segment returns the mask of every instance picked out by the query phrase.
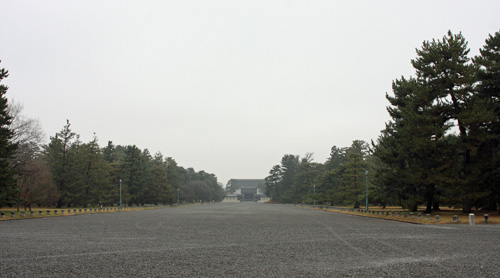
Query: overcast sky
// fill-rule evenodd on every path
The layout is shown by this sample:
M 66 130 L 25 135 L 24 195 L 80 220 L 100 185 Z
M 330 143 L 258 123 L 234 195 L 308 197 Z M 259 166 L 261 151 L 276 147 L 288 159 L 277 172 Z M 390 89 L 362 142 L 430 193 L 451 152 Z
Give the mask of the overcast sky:
M 9 70 L 10 76 L 2 82 L 9 87 L 8 97 L 24 104 L 24 115 L 39 119 L 48 139 L 62 129 L 67 118 L 72 124 L 72 128 L 86 143 L 96 133 L 103 148 L 109 140 L 121 145 L 133 145 L 174 158 L 182 166 L 214 173 L 224 185 L 230 178 L 264 178 L 272 166 L 279 163 L 284 154 L 303 155 L 312 151 L 316 162 L 325 162 L 332 146 L 347 147 L 354 140 L 375 140 L 389 118 L 386 109 L 385 93 L 391 91 L 391 82 L 403 75 L 407 77 L 414 73 L 410 63 L 424 40 L 441 39 L 448 30 L 462 33 L 468 41 L 472 56 L 477 54 L 485 39 L 500 28 L 500 1 L 240 1 L 208 1 L 202 0 L 160 1 L 12 1 L 0 0 L 0 66 Z

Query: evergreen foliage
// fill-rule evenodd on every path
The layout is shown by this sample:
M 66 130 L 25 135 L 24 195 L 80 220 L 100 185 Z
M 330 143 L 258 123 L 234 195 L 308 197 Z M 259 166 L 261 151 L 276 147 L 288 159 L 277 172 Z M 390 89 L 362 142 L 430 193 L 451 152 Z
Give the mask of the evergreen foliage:
M 482 114 L 477 118 L 481 119 L 470 132 L 477 141 L 479 147 L 474 152 L 478 166 L 481 170 L 477 172 L 478 178 L 478 184 L 482 185 L 481 190 L 487 195 L 476 205 L 492 210 L 496 209 L 500 201 L 500 32 L 497 32 L 493 35 L 489 35 L 486 43 L 480 51 L 481 55 L 474 58 L 473 60 L 478 69 L 477 74 L 478 87 L 477 88 L 477 95 L 474 101 L 474 111 Z
M 11 128 L 12 118 L 8 113 L 8 102 L 6 95 L 8 87 L 0 83 L 0 207 L 17 203 L 18 190 L 16 186 L 16 181 L 14 177 L 15 172 L 11 165 L 11 161 L 15 154 L 18 145 L 12 141 L 14 134 Z M 8 71 L 1 67 L 0 72 L 0 81 L 9 76 L 8 75 Z
M 365 171 L 368 171 L 370 202 L 381 206 L 398 205 L 413 211 L 424 204 L 427 213 L 439 209 L 441 204 L 462 208 L 463 212 L 470 212 L 473 208 L 493 210 L 499 209 L 500 193 L 500 32 L 490 35 L 478 57 L 468 58 L 468 45 L 462 34 L 453 34 L 450 30 L 442 39 L 423 42 L 422 47 L 416 50 L 418 56 L 411 62 L 415 70 L 415 77 L 397 79 L 393 81 L 393 93 L 385 95 L 390 104 L 387 109 L 391 118 L 370 151 L 364 142 L 355 140 L 349 148 L 332 147 L 330 158 L 323 164 L 314 165 L 314 175 L 303 177 L 313 165 L 301 162 L 290 168 L 292 155 L 284 155 L 281 165 L 274 165 L 266 179 L 266 192 L 273 200 L 281 202 L 312 202 L 313 198 L 318 202 L 327 204 L 359 207 L 365 194 Z M 311 188 L 315 188 L 315 195 L 311 195 Z
M 147 149 L 141 150 L 136 145 L 120 146 L 115 146 L 110 140 L 105 148 L 100 148 L 96 135 L 89 143 L 83 143 L 79 140 L 79 136 L 71 130 L 69 120 L 62 130 L 52 137 L 50 143 L 44 147 L 44 159 L 48 164 L 55 183 L 60 196 L 56 203 L 57 207 L 68 206 L 95 206 L 100 203 L 110 205 L 119 203 L 119 184 L 122 179 L 122 195 L 123 203 L 127 205 L 170 204 L 177 201 L 177 189 L 179 189 L 181 201 L 221 201 L 224 196 L 224 192 L 215 175 L 203 171 L 197 172 L 191 168 L 185 169 L 177 165 L 173 158 L 165 158 L 158 152 L 153 157 Z
M 290 154 L 284 155 L 279 163 L 271 168 L 265 180 L 265 193 L 275 201 L 287 203 L 316 203 L 360 207 L 366 196 L 366 174 L 368 170 L 370 203 L 383 206 L 396 205 L 413 211 L 424 204 L 427 212 L 439 209 L 440 205 L 461 207 L 465 213 L 475 209 L 498 210 L 500 202 L 500 32 L 488 36 L 479 56 L 470 59 L 467 42 L 461 33 L 454 35 L 450 30 L 442 39 L 423 42 L 411 63 L 415 70 L 415 77 L 402 77 L 393 81 L 391 94 L 385 94 L 389 104 L 387 110 L 391 118 L 377 140 L 369 146 L 365 141 L 356 140 L 348 147 L 333 146 L 329 157 L 325 163 L 312 162 L 312 153 L 301 157 Z M 24 203 L 28 208 L 32 203 L 62 206 L 93 206 L 100 202 L 110 205 L 119 203 L 119 184 L 122 180 L 124 204 L 132 205 L 176 203 L 178 193 L 180 202 L 221 201 L 225 193 L 214 174 L 179 166 L 173 158 L 157 153 L 153 155 L 146 149 L 142 150 L 134 145 L 114 145 L 110 140 L 104 148 L 100 147 L 96 136 L 88 143 L 82 143 L 68 121 L 61 131 L 53 136 L 40 154 L 40 142 L 26 138 L 40 138 L 36 123 L 22 133 L 13 131 L 25 125 L 13 125 L 6 96 L 7 87 L 0 84 L 0 206 Z M 8 71 L 0 69 L 0 82 L 8 75 Z M 22 142 L 15 138 L 24 138 Z

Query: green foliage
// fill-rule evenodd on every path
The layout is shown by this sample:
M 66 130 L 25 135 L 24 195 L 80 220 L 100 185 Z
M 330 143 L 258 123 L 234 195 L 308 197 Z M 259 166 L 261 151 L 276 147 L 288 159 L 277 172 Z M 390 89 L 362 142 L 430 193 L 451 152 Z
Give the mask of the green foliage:
M 311 203 L 316 196 L 313 196 L 315 189 L 311 185 L 315 186 L 315 182 L 318 177 L 324 170 L 324 165 L 322 164 L 313 162 L 307 158 L 303 158 L 300 164 L 294 177 L 294 181 L 290 191 L 292 200 L 291 201 L 295 203 Z
M 333 147 L 330 159 L 325 163 L 330 165 L 330 169 L 317 179 L 320 186 L 320 192 L 323 192 L 323 200 L 335 205 L 351 205 L 357 209 L 365 197 L 365 173 L 367 169 L 366 159 L 368 155 L 368 146 L 365 141 L 355 140 L 349 148 L 338 149 Z
M 345 204 L 352 203 L 354 208 L 358 208 L 365 196 L 365 173 L 367 169 L 367 164 L 365 160 L 366 159 L 368 146 L 365 141 L 354 141 L 347 153 L 347 161 L 342 166 L 342 181 L 336 192 L 340 200 Z
M 185 169 L 181 167 L 179 172 L 183 173 L 183 178 L 184 182 L 180 185 L 180 192 L 181 200 L 191 202 L 195 202 L 202 201 L 207 202 L 218 201 L 222 201 L 225 195 L 225 193 L 221 185 L 217 181 L 217 177 L 213 174 L 207 173 L 203 171 L 196 172 L 193 168 L 189 168 Z
M 158 152 L 153 157 L 147 149 L 141 151 L 136 145 L 122 146 L 116 146 L 110 141 L 104 149 L 99 147 L 97 137 L 88 143 L 79 142 L 79 136 L 72 132 L 68 121 L 62 130 L 53 137 L 48 145 L 44 146 L 44 159 L 50 167 L 53 178 L 60 196 L 57 206 L 94 206 L 101 202 L 108 205 L 119 203 L 119 184 L 122 179 L 122 193 L 123 203 L 130 205 L 159 204 L 167 204 L 176 202 L 177 189 L 179 189 L 182 201 L 221 201 L 224 196 L 224 192 L 215 175 L 203 171 L 197 172 L 191 168 L 185 169 L 177 165 L 173 158 L 165 158 Z
M 500 32 L 490 35 L 479 56 L 471 60 L 468 56 L 469 50 L 466 41 L 462 34 L 449 33 L 440 40 L 425 41 L 412 62 L 417 77 L 403 78 L 393 81 L 393 95 L 385 95 L 390 104 L 387 109 L 391 118 L 370 152 L 365 142 L 355 140 L 349 148 L 332 147 L 330 157 L 323 165 L 300 161 L 297 156 L 285 155 L 280 165 L 274 165 L 266 179 L 266 194 L 274 200 L 284 202 L 311 202 L 311 188 L 315 189 L 314 199 L 323 203 L 359 207 L 365 194 L 365 171 L 368 170 L 370 200 L 372 204 L 386 205 L 399 205 L 411 211 L 424 204 L 429 212 L 443 204 L 462 207 L 464 212 L 469 212 L 473 208 L 497 209 L 500 201 Z
M 60 132 L 50 139 L 50 143 L 44 147 L 44 158 L 50 167 L 53 178 L 60 196 L 57 202 L 57 207 L 68 206 L 82 206 L 95 205 L 100 202 L 107 203 L 111 203 L 111 164 L 104 159 L 96 137 L 88 143 L 82 143 L 77 134 L 71 131 L 71 125 L 68 120 L 67 123 Z
M 43 151 L 40 156 L 40 142 L 42 137 L 37 122 L 23 122 L 18 125 L 20 132 L 14 132 L 11 127 L 12 119 L 7 108 L 6 86 L 0 84 L 0 206 L 24 203 L 27 207 L 34 202 L 38 204 L 62 206 L 95 206 L 100 203 L 107 205 L 117 204 L 120 200 L 119 184 L 121 179 L 123 188 L 122 196 L 125 204 L 133 205 L 156 204 L 167 204 L 177 202 L 177 193 L 181 192 L 180 201 L 221 201 L 225 194 L 215 175 L 203 171 L 197 172 L 191 168 L 185 169 L 177 164 L 173 158 L 165 158 L 158 152 L 153 157 L 147 149 L 141 151 L 136 145 L 122 146 L 115 146 L 110 140 L 105 148 L 100 147 L 96 136 L 88 143 L 81 142 L 78 135 L 71 130 L 71 125 L 68 119 L 62 130 L 50 138 L 50 142 L 42 147 Z M 5 69 L 0 69 L 0 81 L 9 75 Z M 18 172 L 18 183 L 14 178 L 14 166 L 23 171 Z M 17 153 L 18 144 L 13 142 L 17 139 L 23 141 Z
M 443 160 L 438 150 L 444 150 L 443 140 L 446 129 L 450 127 L 446 122 L 446 118 L 437 112 L 432 105 L 430 92 L 415 79 L 403 79 L 393 82 L 394 97 L 386 96 L 392 106 L 387 108 L 393 120 L 387 124 L 375 147 L 375 155 L 383 164 L 378 170 L 385 169 L 385 171 L 375 175 L 375 184 L 381 186 L 396 199 L 399 204 L 406 208 L 413 210 L 425 201 L 432 203 L 434 197 L 432 193 L 436 181 L 435 172 L 437 166 L 443 167 Z
M 436 112 L 458 128 L 459 134 L 459 140 L 449 140 L 457 145 L 450 147 L 456 150 L 456 155 L 448 158 L 458 162 L 456 175 L 446 175 L 446 179 L 453 183 L 445 187 L 451 194 L 457 194 L 463 205 L 464 212 L 470 212 L 473 200 L 480 194 L 476 189 L 474 176 L 472 172 L 475 166 L 471 154 L 471 149 L 478 146 L 472 143 L 470 131 L 474 124 L 473 97 L 476 93 L 473 89 L 476 68 L 471 62 L 467 55 L 469 51 L 465 38 L 461 34 L 455 35 L 450 32 L 441 40 L 424 43 L 421 50 L 417 50 L 418 57 L 411 62 L 416 70 L 417 80 L 429 93 L 432 106 Z M 443 123 L 443 127 L 447 130 L 448 126 Z
M 297 201 L 297 197 L 293 192 L 294 177 L 297 172 L 300 162 L 299 156 L 298 156 L 288 154 L 283 156 L 281 161 L 281 165 L 277 165 L 272 168 L 270 172 L 270 176 L 266 177 L 265 182 L 266 180 L 266 195 L 270 196 L 274 201 L 283 202 L 293 202 Z
M 417 50 L 417 57 L 412 63 L 416 71 L 417 78 L 395 80 L 393 87 L 394 96 L 386 96 L 392 106 L 387 109 L 392 119 L 386 126 L 375 146 L 375 154 L 383 164 L 375 177 L 375 183 L 397 198 L 403 207 L 415 210 L 417 205 L 426 203 L 428 211 L 439 206 L 439 202 L 444 202 L 449 205 L 462 206 L 464 212 L 471 212 L 473 205 L 479 208 L 488 202 L 490 208 L 497 206 L 496 193 L 494 178 L 498 173 L 494 165 L 498 146 L 495 142 L 498 132 L 494 127 L 499 117 L 494 103 L 498 101 L 498 84 L 493 76 L 498 76 L 498 67 L 495 62 L 490 62 L 491 57 L 495 57 L 495 47 L 488 45 L 496 40 L 491 36 L 481 53 L 485 56 L 474 58 L 475 65 L 468 56 L 467 43 L 461 34 L 455 35 L 450 32 L 443 39 L 424 42 L 421 49 Z M 480 81 L 477 87 L 476 79 Z
M 96 204 L 100 203 L 108 204 L 112 203 L 112 198 L 111 194 L 113 186 L 111 182 L 111 166 L 104 158 L 96 137 L 89 143 L 78 145 L 76 152 L 75 170 L 73 183 L 75 183 L 74 196 L 73 204 L 80 204 L 85 207 L 89 204 Z
M 44 158 L 50 169 L 57 189 L 60 194 L 60 196 L 57 202 L 57 207 L 60 208 L 64 204 L 70 204 L 75 194 L 72 182 L 72 174 L 74 173 L 75 157 L 75 150 L 78 143 L 76 139 L 76 133 L 71 131 L 69 120 L 67 120 L 67 123 L 60 132 L 59 132 L 53 137 L 51 137 L 48 145 L 44 146 Z
M 281 193 L 279 189 L 279 185 L 281 178 L 281 169 L 280 165 L 276 165 L 274 166 L 273 166 L 269 173 L 269 174 L 270 175 L 265 178 L 266 189 L 265 190 L 265 194 L 270 197 L 274 200 L 280 200 L 281 198 Z
M 478 68 L 477 75 L 478 83 L 477 94 L 474 100 L 474 110 L 476 113 L 471 115 L 470 119 L 481 119 L 478 121 L 473 122 L 473 127 L 470 131 L 477 149 L 472 148 L 471 156 L 477 166 L 473 174 L 477 175 L 477 183 L 481 186 L 481 190 L 486 196 L 480 200 L 476 200 L 475 205 L 493 210 L 496 209 L 500 200 L 500 32 L 496 32 L 494 35 L 490 35 L 482 49 L 480 51 L 481 55 L 474 58 L 474 62 Z
M 299 156 L 291 155 L 284 155 L 281 161 L 281 165 L 276 165 L 270 170 L 270 174 L 266 179 L 266 195 L 270 196 L 274 201 L 290 203 L 313 203 L 314 199 L 318 203 L 327 203 L 341 205 L 352 205 L 358 208 L 360 203 L 365 196 L 365 172 L 367 168 L 366 159 L 368 155 L 368 145 L 363 141 L 355 140 L 350 148 L 344 148 L 340 149 L 334 146 L 332 149 L 331 156 L 324 164 L 312 162 L 312 153 L 301 159 Z
M 8 101 L 5 95 L 7 94 L 8 87 L 0 83 L 0 207 L 17 203 L 17 195 L 18 191 L 14 177 L 15 173 L 10 164 L 11 160 L 14 156 L 17 148 L 17 144 L 13 143 L 12 140 L 14 134 L 11 128 L 12 119 L 8 112 Z M 1 67 L 0 72 L 0 81 L 9 76 L 8 75 L 8 71 Z
M 419 205 L 426 205 L 428 213 L 442 204 L 462 207 L 465 213 L 474 208 L 497 209 L 500 201 L 500 31 L 488 37 L 478 56 L 470 60 L 468 45 L 462 34 L 454 34 L 450 31 L 440 40 L 425 41 L 411 62 L 415 70 L 415 77 L 397 79 L 393 81 L 392 94 L 385 94 L 389 104 L 387 110 L 391 118 L 376 142 L 372 142 L 372 149 L 363 141 L 354 140 L 350 147 L 339 148 L 333 145 L 329 159 L 324 164 L 312 162 L 312 154 L 302 157 L 289 154 L 283 156 L 279 164 L 272 167 L 264 185 L 266 194 L 275 201 L 290 203 L 322 203 L 359 207 L 365 196 L 366 171 L 368 170 L 370 203 L 381 205 L 398 205 L 414 211 Z M 117 203 L 119 199 L 118 184 L 122 179 L 124 202 L 130 204 L 164 204 L 176 202 L 178 192 L 182 201 L 219 201 L 224 197 L 224 192 L 215 175 L 179 166 L 173 158 L 164 158 L 160 152 L 152 156 L 147 149 L 141 150 L 136 146 L 115 146 L 111 141 L 101 150 L 96 139 L 83 144 L 68 122 L 43 148 L 43 156 L 36 154 L 39 148 L 38 144 L 21 145 L 17 155 L 27 155 L 24 171 L 38 174 L 19 176 L 20 184 L 32 183 L 37 175 L 44 178 L 37 188 L 38 192 L 50 192 L 57 197 L 57 206 L 91 205 L 98 202 Z M 27 188 L 20 190 L 16 189 L 12 162 L 17 145 L 13 139 L 12 119 L 7 110 L 6 86 L 0 84 L 0 205 L 15 204 L 18 198 L 35 200 Z M 226 188 L 233 193 L 239 186 L 230 181 Z M 0 81 L 8 75 L 7 71 L 0 69 Z M 51 187 L 55 184 L 56 190 L 44 190 L 40 187 Z M 50 175 L 45 171 L 48 164 Z

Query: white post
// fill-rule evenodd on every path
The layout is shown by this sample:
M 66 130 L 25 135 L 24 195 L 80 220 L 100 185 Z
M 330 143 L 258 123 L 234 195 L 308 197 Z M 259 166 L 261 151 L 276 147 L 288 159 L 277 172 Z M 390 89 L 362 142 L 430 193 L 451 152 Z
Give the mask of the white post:
M 470 213 L 469 216 L 469 225 L 475 225 L 475 215 L 472 213 Z

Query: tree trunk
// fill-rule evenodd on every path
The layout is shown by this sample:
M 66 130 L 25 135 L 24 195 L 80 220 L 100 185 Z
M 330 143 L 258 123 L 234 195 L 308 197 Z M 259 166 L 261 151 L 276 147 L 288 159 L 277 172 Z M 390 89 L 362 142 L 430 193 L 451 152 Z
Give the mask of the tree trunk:
M 435 189 L 435 185 L 434 184 L 430 184 L 426 186 L 426 191 L 424 197 L 425 195 L 425 200 L 427 204 L 426 208 L 425 213 L 431 213 L 432 211 L 432 207 L 434 200 Z
M 471 213 L 472 211 L 472 203 L 469 197 L 467 196 L 466 196 L 463 203 L 463 208 L 462 212 L 465 213 Z
M 440 211 L 440 205 L 439 201 L 434 201 L 433 204 L 433 211 Z
M 418 209 L 418 205 L 417 204 L 413 204 L 410 209 L 411 212 L 416 212 Z
M 431 213 L 432 211 L 432 203 L 431 201 L 427 201 L 426 211 L 425 209 L 424 213 Z

